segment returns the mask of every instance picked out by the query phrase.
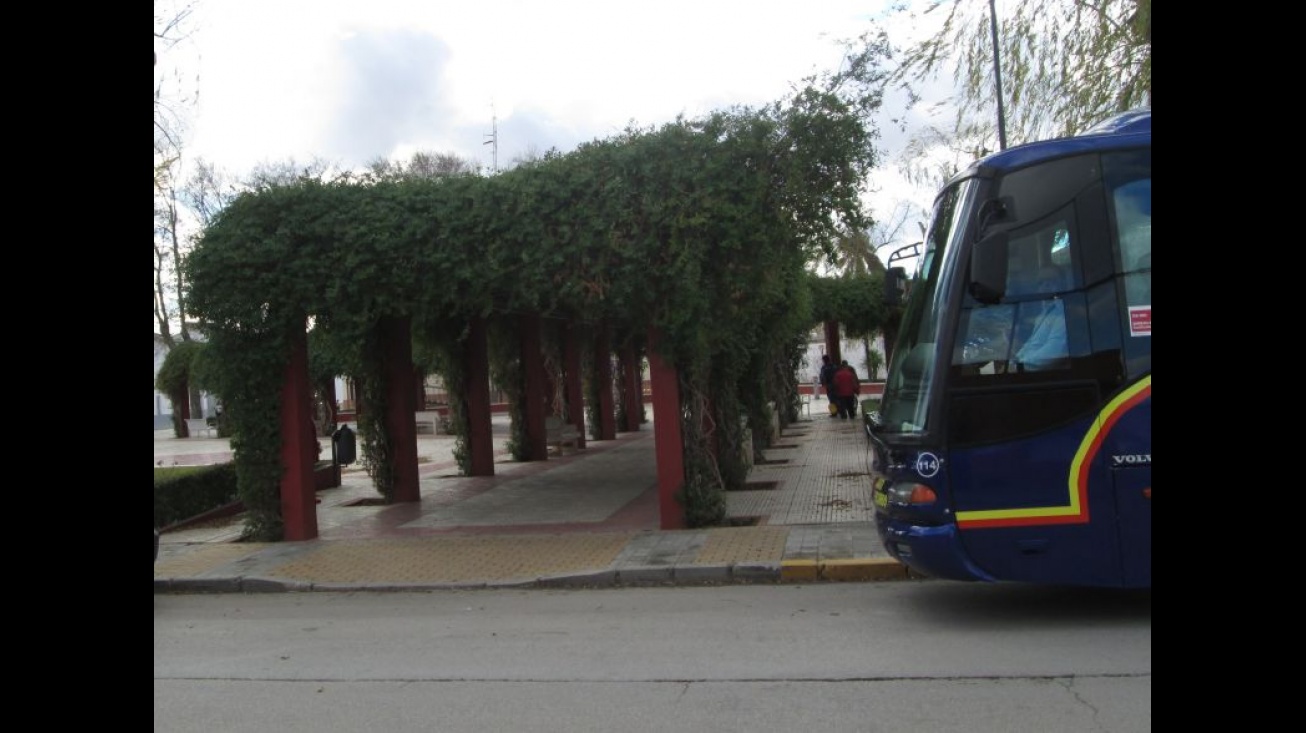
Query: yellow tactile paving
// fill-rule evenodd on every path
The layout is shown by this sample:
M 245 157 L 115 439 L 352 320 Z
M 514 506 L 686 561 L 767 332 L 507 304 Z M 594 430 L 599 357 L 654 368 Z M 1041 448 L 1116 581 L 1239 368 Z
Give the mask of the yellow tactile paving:
M 192 545 L 166 554 L 162 550 L 159 559 L 154 566 L 155 578 L 184 577 L 198 576 L 217 568 L 272 546 L 267 543 L 208 543 Z
M 742 562 L 755 562 L 778 561 L 783 557 L 789 528 L 764 526 L 755 527 L 712 528 L 707 531 L 707 539 L 695 559 L 695 564 L 724 564 L 729 565 Z
M 325 583 L 369 582 L 374 583 L 452 583 L 486 581 L 528 580 L 560 574 L 580 572 L 608 566 L 631 539 L 632 533 L 574 534 L 552 536 L 432 537 L 341 543 L 329 543 L 264 572 L 265 576 Z

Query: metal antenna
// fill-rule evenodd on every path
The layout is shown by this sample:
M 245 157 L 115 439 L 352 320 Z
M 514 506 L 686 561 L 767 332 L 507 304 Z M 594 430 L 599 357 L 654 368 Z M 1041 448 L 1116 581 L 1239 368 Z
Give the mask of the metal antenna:
M 484 137 L 489 138 L 482 143 L 492 145 L 492 174 L 498 174 L 498 165 L 497 161 L 498 155 L 497 130 L 497 114 L 495 113 L 493 103 L 492 104 L 492 132 Z

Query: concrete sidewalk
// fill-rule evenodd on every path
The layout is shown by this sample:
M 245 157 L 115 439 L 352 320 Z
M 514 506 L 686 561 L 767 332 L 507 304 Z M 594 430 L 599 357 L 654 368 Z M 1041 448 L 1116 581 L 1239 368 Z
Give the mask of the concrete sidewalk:
M 869 455 L 860 420 L 839 420 L 818 413 L 789 426 L 775 445 L 758 458 L 745 489 L 727 494 L 727 514 L 733 526 L 688 530 L 660 530 L 652 422 L 609 441 L 589 441 L 586 448 L 534 462 L 515 462 L 506 453 L 507 417 L 494 418 L 495 476 L 458 477 L 451 437 L 422 435 L 418 439 L 421 502 L 382 505 L 366 473 L 352 465 L 343 472 L 342 486 L 318 492 L 318 538 L 303 542 L 251 543 L 239 541 L 244 521 L 239 514 L 165 530 L 155 568 L 155 592 L 215 592 L 393 590 L 500 587 L 570 587 L 908 579 L 912 576 L 885 552 L 874 527 L 868 477 Z M 155 435 L 155 465 L 192 465 L 230 460 L 230 446 L 224 439 L 176 439 L 164 430 Z

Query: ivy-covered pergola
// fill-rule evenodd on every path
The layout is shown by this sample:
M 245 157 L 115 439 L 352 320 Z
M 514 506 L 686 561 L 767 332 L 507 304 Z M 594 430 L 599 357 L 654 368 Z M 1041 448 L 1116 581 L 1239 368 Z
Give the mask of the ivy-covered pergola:
M 768 446 L 773 416 L 783 426 L 797 417 L 796 373 L 812 325 L 822 320 L 878 319 L 879 288 L 865 297 L 817 283 L 809 264 L 830 255 L 839 233 L 866 228 L 859 193 L 875 155 L 862 115 L 835 95 L 808 88 L 784 105 L 727 111 L 590 143 L 493 176 L 465 175 L 413 180 L 313 180 L 252 191 L 239 197 L 212 222 L 185 263 L 189 312 L 205 328 L 205 387 L 220 397 L 231 437 L 248 538 L 266 542 L 317 536 L 312 470 L 316 445 L 310 410 L 314 385 L 332 375 L 349 376 L 358 387 L 362 461 L 382 497 L 394 502 L 419 501 L 414 413 L 421 374 L 439 371 L 447 385 L 460 469 L 470 475 L 492 473 L 488 380 L 509 394 L 515 457 L 545 460 L 544 417 L 556 413 L 601 440 L 614 437 L 610 355 L 619 355 L 625 429 L 638 429 L 640 357 L 650 362 L 663 528 L 705 526 L 724 520 L 726 490 L 743 486 L 748 469 L 743 441 Z M 848 300 L 858 301 L 862 315 L 849 314 Z

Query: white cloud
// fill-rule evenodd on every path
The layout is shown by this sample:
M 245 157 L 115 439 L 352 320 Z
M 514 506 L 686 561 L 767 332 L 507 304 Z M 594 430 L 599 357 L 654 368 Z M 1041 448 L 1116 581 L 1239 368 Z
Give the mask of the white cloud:
M 260 163 L 323 158 L 354 168 L 378 157 L 401 158 L 418 149 L 452 152 L 489 168 L 493 149 L 485 143 L 497 118 L 499 167 L 520 156 L 555 148 L 565 152 L 585 141 L 617 134 L 629 124 L 657 126 L 681 114 L 691 118 L 735 104 L 757 106 L 781 99 L 803 76 L 837 67 L 842 53 L 835 40 L 855 37 L 867 30 L 885 0 L 669 0 L 640 4 L 590 0 L 504 1 L 488 4 L 431 0 L 210 0 L 197 5 L 191 38 L 179 47 L 162 51 L 156 77 L 176 65 L 195 70 L 199 95 L 186 152 L 190 161 L 201 157 L 240 177 Z M 875 177 L 881 192 L 868 195 L 877 215 L 886 216 L 894 198 L 914 197 L 919 205 L 929 204 L 929 192 L 912 191 L 889 166 Z M 899 144 L 898 136 L 886 128 L 884 145 Z

